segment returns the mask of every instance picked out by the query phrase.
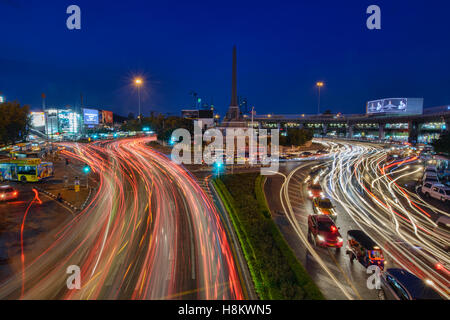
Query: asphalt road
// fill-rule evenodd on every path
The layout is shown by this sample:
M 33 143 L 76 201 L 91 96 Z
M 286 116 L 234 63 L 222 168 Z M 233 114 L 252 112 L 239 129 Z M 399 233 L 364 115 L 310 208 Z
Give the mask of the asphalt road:
M 14 183 L 7 183 L 19 191 L 19 196 L 16 201 L 0 202 L 0 289 L 5 282 L 19 275 L 21 271 L 21 259 L 22 247 L 26 256 L 30 258 L 39 254 L 43 251 L 45 247 L 44 243 L 48 240 L 47 234 L 72 218 L 74 214 L 71 209 L 64 205 L 43 194 L 38 194 L 37 198 L 32 186 L 28 184 Z
M 378 299 L 378 292 L 368 289 L 367 282 L 368 275 L 364 267 L 356 262 L 351 264 L 344 248 L 337 252 L 333 249 L 315 248 L 307 241 L 307 216 L 313 213 L 311 201 L 307 200 L 305 180 L 311 169 L 320 164 L 326 169 L 321 176 L 320 181 L 327 197 L 331 198 L 338 211 L 337 225 L 345 241 L 347 231 L 353 229 L 363 230 L 382 247 L 388 262 L 387 268 L 394 266 L 405 268 L 425 280 L 432 280 L 436 289 L 445 297 L 448 293 L 448 274 L 433 267 L 435 257 L 442 262 L 448 263 L 448 253 L 443 249 L 449 241 L 449 234 L 436 229 L 433 223 L 439 214 L 449 213 L 422 201 L 415 194 L 396 184 L 402 180 L 409 181 L 415 179 L 407 175 L 413 175 L 416 171 L 408 165 L 413 164 L 416 159 L 409 159 L 404 164 L 385 163 L 386 151 L 379 146 L 374 145 L 342 142 L 338 143 L 329 142 L 333 147 L 333 158 L 322 161 L 306 161 L 296 165 L 282 166 L 279 174 L 268 179 L 265 188 L 266 194 L 276 222 L 298 257 L 328 299 Z M 418 245 L 433 254 L 433 258 L 418 252 L 404 249 L 412 245 Z
M 210 199 L 188 173 L 164 156 L 145 146 L 152 138 L 137 138 L 85 145 L 66 144 L 65 156 L 76 158 L 87 163 L 99 177 L 99 188 L 86 208 L 60 230 L 49 236 L 52 241 L 43 254 L 34 259 L 26 258 L 24 274 L 20 278 L 12 277 L 0 287 L 0 298 L 20 297 L 28 299 L 243 299 L 242 289 L 228 241 L 218 213 Z M 81 289 L 69 290 L 66 285 L 67 268 L 72 265 L 79 266 L 81 271 Z

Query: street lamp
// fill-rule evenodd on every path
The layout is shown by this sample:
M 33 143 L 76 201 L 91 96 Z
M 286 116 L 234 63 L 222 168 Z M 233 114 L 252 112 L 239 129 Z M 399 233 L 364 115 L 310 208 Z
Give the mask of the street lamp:
M 319 81 L 319 82 L 316 83 L 316 85 L 318 88 L 318 114 L 320 114 L 320 91 L 323 86 L 324 86 L 324 82 Z
M 138 101 L 139 107 L 138 111 L 139 123 L 141 123 L 141 104 L 140 89 L 143 83 L 143 82 L 142 78 L 135 78 L 134 83 L 138 90 Z

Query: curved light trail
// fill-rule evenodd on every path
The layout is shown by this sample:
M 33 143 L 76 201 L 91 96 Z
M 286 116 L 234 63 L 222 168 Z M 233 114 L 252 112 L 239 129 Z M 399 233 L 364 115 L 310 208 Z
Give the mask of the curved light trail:
M 27 261 L 25 268 L 20 277 L 10 279 L 0 287 L 0 298 L 16 298 L 23 287 L 23 299 L 242 299 L 243 295 L 230 247 L 218 213 L 211 201 L 191 176 L 182 168 L 169 159 L 146 146 L 152 137 L 118 140 L 86 145 L 65 143 L 64 155 L 83 161 L 91 167 L 93 175 L 97 177 L 99 186 L 85 209 L 77 214 L 68 224 L 50 236 L 53 242 L 43 252 Z M 66 272 L 69 265 L 79 265 L 81 273 L 81 289 L 69 290 L 65 282 L 69 276 Z

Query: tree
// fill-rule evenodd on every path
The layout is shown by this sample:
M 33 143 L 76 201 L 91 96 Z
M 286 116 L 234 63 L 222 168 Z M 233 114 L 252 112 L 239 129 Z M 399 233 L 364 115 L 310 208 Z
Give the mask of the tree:
M 30 122 L 29 113 L 29 106 L 25 105 L 21 107 L 19 102 L 7 102 L 0 104 L 0 144 L 13 144 L 20 141 L 24 141 L 28 134 L 29 126 Z
M 281 136 L 280 139 L 280 145 L 285 146 L 301 146 L 313 139 L 313 133 L 311 130 L 305 129 L 298 129 L 292 128 L 287 130 L 287 135 L 285 136 Z
M 445 133 L 447 134 L 442 135 L 439 139 L 434 141 L 432 144 L 434 148 L 435 152 L 439 153 L 443 153 L 450 154 L 450 133 Z

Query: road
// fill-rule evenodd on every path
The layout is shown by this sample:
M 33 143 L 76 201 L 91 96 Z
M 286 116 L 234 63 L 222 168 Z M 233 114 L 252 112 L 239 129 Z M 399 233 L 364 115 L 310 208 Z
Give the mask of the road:
M 25 269 L 20 278 L 12 277 L 0 287 L 0 298 L 47 299 L 242 299 L 243 295 L 230 247 L 218 213 L 211 201 L 190 175 L 163 155 L 152 150 L 145 145 L 153 138 L 143 138 L 118 140 L 86 145 L 67 143 L 64 155 L 86 162 L 99 178 L 99 188 L 85 209 L 59 230 L 47 236 L 54 241 L 37 257 L 30 258 L 25 254 Z M 66 272 L 70 265 L 79 266 L 81 273 L 81 289 L 69 290 L 65 282 L 69 276 Z
M 397 184 L 409 175 L 417 174 L 419 169 L 410 169 L 417 159 L 411 158 L 399 163 L 386 163 L 387 151 L 378 145 L 358 143 L 324 141 L 332 148 L 331 157 L 323 161 L 304 161 L 297 165 L 291 164 L 284 166 L 278 175 L 268 179 L 265 189 L 275 220 L 296 254 L 328 299 L 378 299 L 377 291 L 368 289 L 365 269 L 357 263 L 350 263 L 344 249 L 337 252 L 331 249 L 315 248 L 307 241 L 307 216 L 312 214 L 312 203 L 307 198 L 305 182 L 312 168 L 322 168 L 320 181 L 327 197 L 331 198 L 338 211 L 337 224 L 345 241 L 347 231 L 353 229 L 363 230 L 382 247 L 388 262 L 388 268 L 393 266 L 405 268 L 425 280 L 429 280 L 442 295 L 448 298 L 449 280 L 448 271 L 436 269 L 436 260 L 448 264 L 449 257 L 445 247 L 449 245 L 450 235 L 442 230 L 436 228 L 435 221 L 439 215 L 450 213 L 423 201 L 413 192 Z M 412 246 L 420 246 L 423 250 L 411 250 Z M 278 194 L 273 191 L 278 190 Z

